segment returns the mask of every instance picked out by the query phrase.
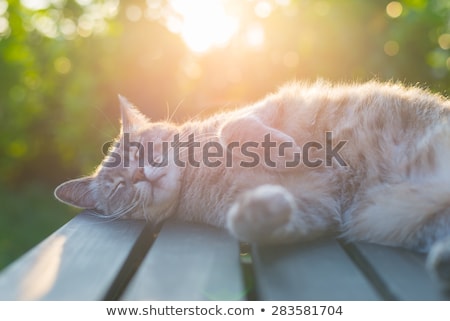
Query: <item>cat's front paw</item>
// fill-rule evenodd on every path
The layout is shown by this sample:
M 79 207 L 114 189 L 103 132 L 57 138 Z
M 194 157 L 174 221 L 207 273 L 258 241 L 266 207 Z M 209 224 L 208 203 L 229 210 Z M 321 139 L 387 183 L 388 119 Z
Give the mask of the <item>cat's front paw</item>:
M 427 267 L 430 272 L 441 282 L 448 287 L 450 287 L 450 236 L 442 240 L 435 243 L 432 247 L 428 255 L 427 260 Z
M 263 243 L 272 242 L 279 242 L 283 235 L 283 231 L 289 223 L 296 208 L 295 200 L 288 190 L 278 185 L 263 185 L 243 194 L 233 206 L 229 209 L 227 220 L 227 227 L 233 235 L 242 241 Z

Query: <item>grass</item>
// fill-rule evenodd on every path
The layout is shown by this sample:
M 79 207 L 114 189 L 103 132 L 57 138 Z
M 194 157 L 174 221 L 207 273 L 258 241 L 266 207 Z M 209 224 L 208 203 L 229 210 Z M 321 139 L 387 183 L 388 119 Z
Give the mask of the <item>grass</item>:
M 60 203 L 53 197 L 53 192 L 51 188 L 37 184 L 32 184 L 19 190 L 11 190 L 4 187 L 0 187 L 0 270 L 38 243 L 70 219 L 78 211 Z

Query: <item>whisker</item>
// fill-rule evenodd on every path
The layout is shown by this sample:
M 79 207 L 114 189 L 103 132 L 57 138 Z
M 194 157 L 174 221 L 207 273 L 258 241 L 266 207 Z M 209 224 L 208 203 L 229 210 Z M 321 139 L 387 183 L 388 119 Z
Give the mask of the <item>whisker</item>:
M 109 124 L 110 125 L 113 127 L 116 132 L 120 131 L 120 128 L 118 127 L 116 122 L 111 119 L 110 115 L 106 113 L 103 109 L 97 106 L 94 106 L 95 109 L 102 114 Z M 101 133 L 105 135 L 106 135 L 106 132 Z M 97 129 L 98 129 L 98 127 L 94 127 Z M 92 125 L 93 127 L 95 126 L 93 125 Z M 108 135 L 109 137 L 109 134 Z
M 189 135 L 194 135 L 194 138 L 202 137 L 207 136 L 217 136 L 217 135 L 216 131 L 201 132 L 197 132 L 185 131 L 187 132 L 183 132 L 179 137 L 184 139 L 185 138 L 191 136 Z
M 167 115 L 169 116 L 167 120 L 169 122 L 171 122 L 173 118 L 175 115 L 175 114 L 181 106 L 183 104 L 184 100 L 181 100 L 177 105 L 171 115 L 169 114 Z M 167 111 L 169 112 L 169 105 L 167 105 Z
M 149 195 L 144 193 L 140 195 L 140 198 L 142 198 L 141 204 L 142 202 L 142 208 L 144 216 L 145 219 L 147 223 L 150 222 L 150 218 L 148 214 L 148 211 L 146 205 L 148 201 L 149 197 Z
M 118 219 L 128 214 L 136 208 L 139 204 L 135 197 L 130 203 L 129 205 L 122 208 L 120 208 L 115 212 L 107 216 L 102 216 L 109 219 L 109 221 L 113 221 Z
M 87 209 L 86 212 L 91 215 L 97 217 L 104 218 L 105 216 L 105 215 L 98 212 L 93 209 Z

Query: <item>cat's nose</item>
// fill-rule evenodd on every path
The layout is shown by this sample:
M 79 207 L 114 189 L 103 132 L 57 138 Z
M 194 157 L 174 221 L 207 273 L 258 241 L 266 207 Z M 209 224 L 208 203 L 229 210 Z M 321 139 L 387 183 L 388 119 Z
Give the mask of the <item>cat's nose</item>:
M 134 183 L 136 183 L 142 181 L 146 181 L 147 179 L 145 175 L 144 170 L 143 168 L 137 168 L 133 174 L 132 181 Z

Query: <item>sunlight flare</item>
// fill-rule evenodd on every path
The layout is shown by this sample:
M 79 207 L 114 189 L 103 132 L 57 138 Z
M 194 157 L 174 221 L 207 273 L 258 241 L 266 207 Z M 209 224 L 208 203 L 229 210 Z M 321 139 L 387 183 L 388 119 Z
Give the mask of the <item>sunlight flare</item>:
M 239 27 L 238 19 L 227 13 L 222 0 L 193 0 L 189 1 L 181 0 L 170 0 L 170 4 L 177 15 L 176 20 L 169 22 L 175 31 L 180 34 L 183 40 L 192 51 L 199 53 L 205 52 L 214 47 L 222 47 L 228 44 L 233 35 L 238 31 Z

